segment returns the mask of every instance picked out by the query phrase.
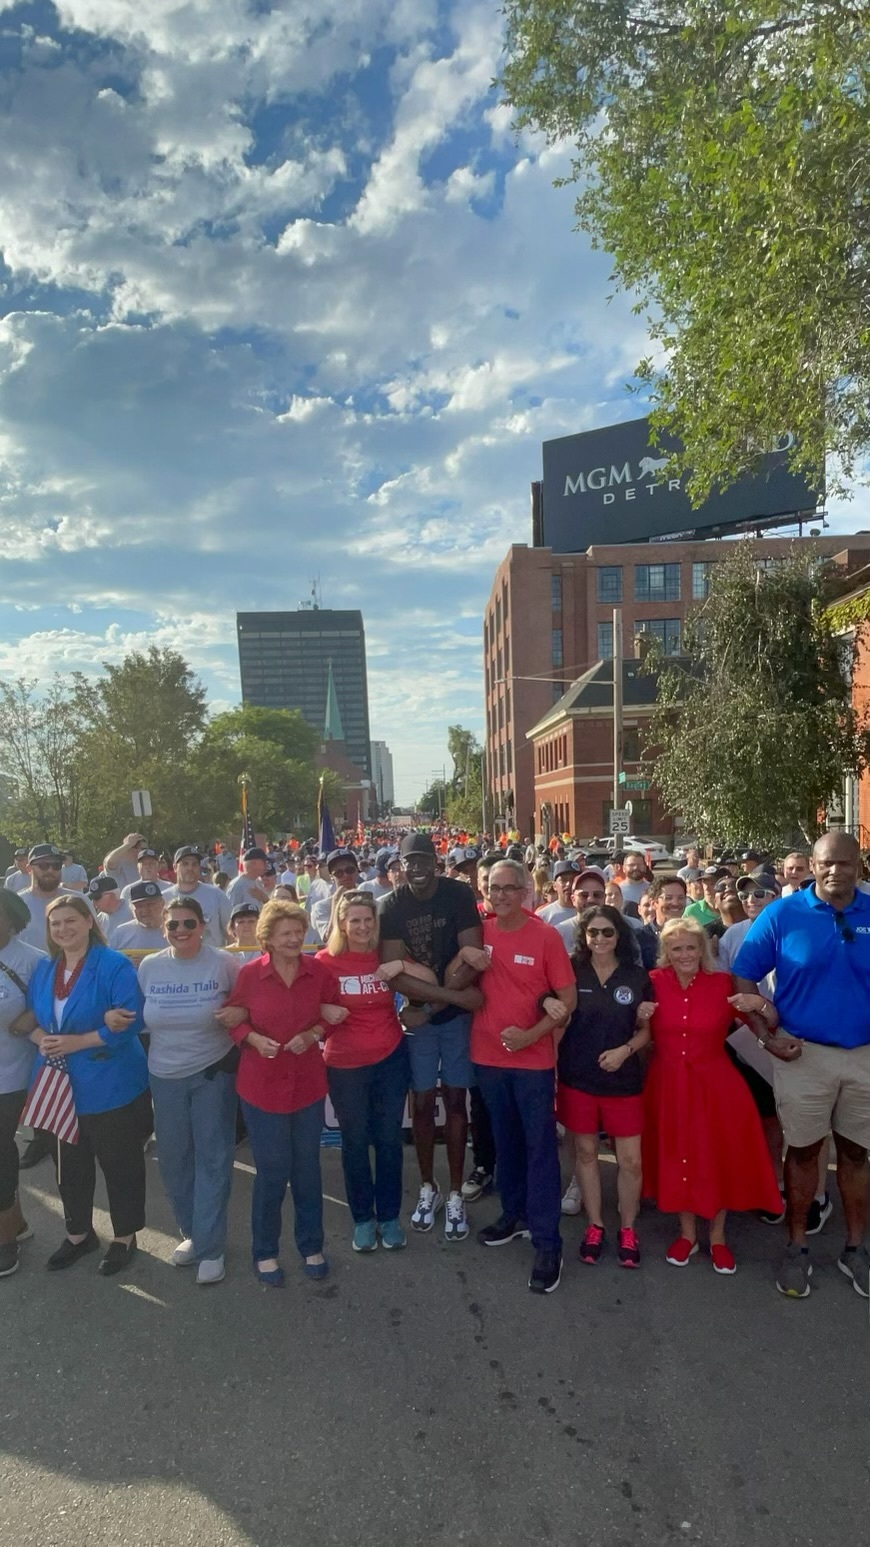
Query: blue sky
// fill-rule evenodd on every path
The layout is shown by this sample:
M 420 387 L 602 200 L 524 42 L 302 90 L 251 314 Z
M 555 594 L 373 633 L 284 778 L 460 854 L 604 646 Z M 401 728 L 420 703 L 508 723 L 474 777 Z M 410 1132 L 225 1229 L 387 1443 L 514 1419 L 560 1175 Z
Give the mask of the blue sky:
M 298 606 L 318 577 L 324 606 L 362 608 L 367 630 L 372 735 L 392 746 L 400 800 L 417 795 L 446 757 L 447 724 L 481 725 L 480 619 L 494 568 L 512 541 L 529 541 L 529 482 L 540 475 L 540 441 L 630 415 L 624 386 L 646 345 L 642 325 L 622 299 L 608 304 L 608 261 L 573 230 L 572 193 L 552 188 L 568 156 L 529 137 L 517 143 L 490 87 L 500 50 L 500 14 L 489 0 L 164 0 L 67 0 L 0 6 L 0 676 L 84 669 L 154 641 L 180 648 L 201 675 L 217 708 L 239 700 L 235 611 Z M 833 515 L 841 530 L 870 523 L 857 504 Z

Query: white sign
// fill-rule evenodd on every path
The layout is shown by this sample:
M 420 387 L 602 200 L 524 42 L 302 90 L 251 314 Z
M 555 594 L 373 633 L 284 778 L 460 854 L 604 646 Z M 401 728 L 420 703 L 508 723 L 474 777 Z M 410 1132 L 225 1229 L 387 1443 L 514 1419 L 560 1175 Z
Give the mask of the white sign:
M 630 834 L 631 814 L 628 810 L 619 810 L 611 809 L 609 816 L 609 830 L 611 835 L 622 834 Z
M 132 803 L 133 815 L 137 817 L 152 817 L 152 806 L 150 792 L 146 790 L 134 790 L 132 793 Z

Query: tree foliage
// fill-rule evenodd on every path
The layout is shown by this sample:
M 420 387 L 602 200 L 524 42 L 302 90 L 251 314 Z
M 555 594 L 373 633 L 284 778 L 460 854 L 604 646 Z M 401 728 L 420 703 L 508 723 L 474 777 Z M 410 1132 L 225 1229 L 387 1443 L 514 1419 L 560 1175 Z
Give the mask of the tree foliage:
M 808 841 L 817 835 L 826 805 L 841 792 L 845 773 L 858 774 L 870 761 L 870 732 L 852 707 L 850 685 L 852 648 L 833 632 L 827 609 L 827 578 L 797 554 L 776 569 L 764 570 L 751 542 L 736 544 L 733 557 L 713 567 L 709 598 L 694 611 L 684 633 L 684 660 L 655 662 L 660 671 L 658 705 L 650 725 L 648 767 L 670 809 L 683 815 L 690 829 L 705 840 L 744 841 L 771 848 L 799 830 Z
M 505 0 L 506 55 L 499 83 L 504 100 L 515 108 L 517 122 L 576 145 L 572 180 L 582 185 L 576 206 L 579 222 L 614 258 L 614 281 L 634 292 L 659 351 L 638 369 L 651 391 L 656 429 L 679 435 L 686 448 L 679 465 L 692 471 L 688 489 L 695 502 L 757 465 L 758 456 L 788 430 L 797 437 L 792 463 L 820 490 L 829 452 L 848 476 L 870 444 L 870 198 L 870 138 L 867 133 L 870 23 L 867 4 L 834 0 L 646 0 Z

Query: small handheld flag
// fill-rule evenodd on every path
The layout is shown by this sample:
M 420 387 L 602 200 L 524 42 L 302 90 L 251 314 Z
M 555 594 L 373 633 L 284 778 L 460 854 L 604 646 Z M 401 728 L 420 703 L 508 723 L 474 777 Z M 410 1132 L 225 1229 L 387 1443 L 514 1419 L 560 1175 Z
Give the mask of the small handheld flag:
M 317 812 L 319 836 L 319 846 L 321 855 L 326 857 L 336 846 L 334 831 L 324 791 L 324 776 L 321 775 L 319 783 Z
M 251 848 L 255 847 L 256 843 L 252 821 L 248 810 L 247 791 L 246 783 L 242 781 L 241 790 L 241 806 L 243 818 L 241 841 L 241 854 Z
M 78 1142 L 79 1131 L 71 1083 L 65 1057 L 55 1056 L 47 1059 L 31 1091 L 20 1120 L 23 1125 L 51 1132 L 62 1142 L 73 1144 Z

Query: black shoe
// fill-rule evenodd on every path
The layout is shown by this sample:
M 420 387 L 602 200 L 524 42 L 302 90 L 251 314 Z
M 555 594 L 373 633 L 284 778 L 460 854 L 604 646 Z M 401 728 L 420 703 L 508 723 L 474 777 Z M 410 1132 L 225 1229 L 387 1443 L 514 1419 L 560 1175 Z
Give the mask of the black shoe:
M 480 1230 L 477 1235 L 477 1239 L 480 1244 L 487 1246 L 500 1246 L 516 1239 L 529 1237 L 529 1230 L 525 1223 L 519 1220 L 508 1219 L 503 1213 L 494 1223 Z
M 56 1271 L 68 1268 L 85 1255 L 98 1249 L 100 1241 L 92 1229 L 80 1243 L 74 1243 L 66 1237 L 61 1245 L 49 1258 L 46 1265 L 49 1271 Z
M 819 1234 L 833 1211 L 833 1205 L 829 1196 L 826 1192 L 822 1203 L 814 1196 L 808 1211 L 806 1227 L 806 1235 L 814 1235 Z
M 52 1154 L 55 1147 L 55 1141 L 52 1135 L 46 1131 L 39 1131 L 27 1142 L 19 1160 L 19 1170 L 26 1170 L 34 1167 Z
M 554 1291 L 560 1283 L 562 1267 L 562 1255 L 560 1251 L 540 1250 L 536 1252 L 534 1264 L 529 1280 L 529 1289 L 536 1294 L 548 1294 Z
M 98 1273 L 103 1276 L 112 1276 L 126 1269 L 135 1257 L 137 1250 L 136 1237 L 128 1244 L 116 1240 L 112 1241 L 104 1257 L 98 1267 Z
M 786 1216 L 786 1201 L 784 1193 L 781 1193 L 782 1203 L 782 1207 L 781 1212 L 775 1213 L 768 1211 L 761 1211 L 758 1216 L 761 1222 L 770 1225 L 777 1225 L 783 1222 Z

